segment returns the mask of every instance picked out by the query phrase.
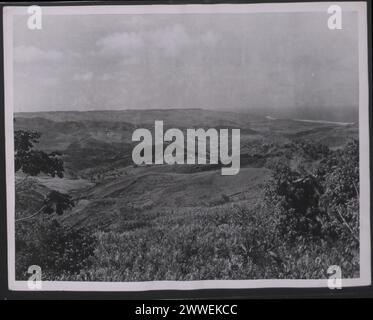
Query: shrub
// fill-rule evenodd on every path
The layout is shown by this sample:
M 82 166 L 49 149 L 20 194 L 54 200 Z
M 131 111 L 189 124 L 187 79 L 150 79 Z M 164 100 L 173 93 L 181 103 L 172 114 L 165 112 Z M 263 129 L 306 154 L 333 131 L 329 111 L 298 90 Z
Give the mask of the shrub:
M 92 256 L 96 243 L 95 239 L 90 230 L 84 228 L 78 229 L 70 229 L 63 226 L 54 219 L 48 220 L 39 220 L 30 222 L 26 222 L 17 228 L 16 239 L 16 269 L 17 279 L 28 279 L 27 270 L 30 265 L 37 265 L 41 267 L 42 271 L 43 280 L 56 280 L 64 274 L 78 274 L 80 270 L 90 265 L 89 257 Z

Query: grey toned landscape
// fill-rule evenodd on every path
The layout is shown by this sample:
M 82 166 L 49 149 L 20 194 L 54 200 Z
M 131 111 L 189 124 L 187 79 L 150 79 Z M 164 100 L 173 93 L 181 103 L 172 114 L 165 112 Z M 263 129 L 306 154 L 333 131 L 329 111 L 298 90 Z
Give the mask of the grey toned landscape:
M 357 15 L 345 13 L 343 30 L 328 30 L 326 13 L 303 13 L 116 15 L 76 15 L 44 16 L 42 29 L 35 32 L 27 29 L 24 15 L 14 19 L 14 114 L 16 201 L 15 219 L 16 235 L 16 279 L 25 281 L 29 265 L 41 266 L 43 280 L 104 281 L 281 279 L 322 279 L 328 277 L 327 270 L 330 265 L 339 265 L 345 278 L 359 277 L 359 124 Z M 183 132 L 191 128 L 240 129 L 240 172 L 233 176 L 221 176 L 221 164 L 134 165 L 132 133 L 138 128 L 153 130 L 155 120 L 162 120 L 166 128 L 180 128 Z

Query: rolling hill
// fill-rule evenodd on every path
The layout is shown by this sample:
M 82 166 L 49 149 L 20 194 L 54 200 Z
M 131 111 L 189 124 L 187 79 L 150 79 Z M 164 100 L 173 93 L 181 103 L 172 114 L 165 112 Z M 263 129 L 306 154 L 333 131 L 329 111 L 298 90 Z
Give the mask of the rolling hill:
M 95 250 L 95 279 L 111 281 L 123 280 L 172 279 L 206 279 L 228 277 L 232 278 L 273 277 L 266 269 L 277 270 L 276 264 L 261 243 L 254 245 L 257 238 L 265 237 L 265 243 L 271 244 L 273 213 L 264 208 L 264 186 L 271 180 L 273 163 L 286 161 L 293 170 L 310 170 L 321 161 L 313 156 L 313 147 L 323 144 L 332 150 L 341 148 L 352 139 L 358 139 L 358 124 L 345 124 L 287 119 L 280 119 L 229 112 L 214 112 L 200 109 L 172 110 L 153 110 L 20 113 L 15 115 L 15 130 L 33 130 L 41 133 L 41 138 L 34 148 L 48 152 L 60 151 L 64 162 L 65 174 L 62 179 L 45 176 L 27 177 L 20 173 L 16 173 L 16 218 L 28 216 L 42 207 L 45 196 L 52 190 L 69 194 L 75 202 L 75 207 L 54 218 L 67 230 L 80 230 L 85 227 L 99 242 Z M 163 120 L 166 128 L 178 128 L 184 131 L 188 128 L 241 129 L 241 168 L 236 176 L 221 176 L 221 165 L 133 165 L 132 154 L 134 144 L 131 140 L 132 132 L 137 128 L 141 127 L 153 130 L 154 120 Z M 27 226 L 34 222 L 30 221 L 16 232 L 25 233 L 29 238 Z M 185 259 L 194 259 L 192 264 L 186 264 Z M 149 269 L 146 274 L 140 265 Z M 21 254 L 18 259 L 25 259 Z

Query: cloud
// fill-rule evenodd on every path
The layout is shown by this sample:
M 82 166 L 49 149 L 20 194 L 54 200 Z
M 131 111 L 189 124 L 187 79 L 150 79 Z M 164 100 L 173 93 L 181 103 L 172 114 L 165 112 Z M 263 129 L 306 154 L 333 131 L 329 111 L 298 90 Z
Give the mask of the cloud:
M 182 49 L 192 45 L 193 41 L 192 37 L 188 34 L 183 26 L 179 25 L 172 25 L 174 26 L 163 28 L 165 29 L 160 29 L 150 32 L 146 35 L 149 41 L 152 45 L 161 49 L 166 55 L 170 56 L 174 56 L 178 54 Z
M 99 76 L 99 78 L 100 80 L 105 81 L 111 80 L 115 79 L 114 75 L 110 73 L 105 73 Z
M 205 33 L 204 33 L 200 36 L 200 40 L 202 45 L 211 46 L 215 46 L 217 43 L 219 39 L 218 35 L 216 33 L 209 30 Z
M 93 72 L 89 72 L 85 73 L 81 73 L 75 74 L 74 73 L 73 80 L 78 81 L 88 81 L 92 80 L 93 76 Z
M 96 42 L 96 44 L 99 48 L 98 53 L 111 56 L 115 55 L 126 56 L 132 56 L 140 52 L 153 52 L 156 50 L 167 57 L 173 57 L 177 55 L 182 51 L 188 48 L 201 47 L 213 47 L 218 41 L 218 35 L 211 31 L 207 31 L 197 34 L 188 33 L 184 26 L 180 24 L 175 24 L 165 27 L 152 30 L 153 29 L 135 32 L 127 32 L 117 33 L 101 39 Z
M 115 54 L 119 52 L 125 54 L 144 47 L 145 44 L 142 38 L 135 32 L 131 33 L 123 32 L 125 33 L 118 33 L 114 34 L 102 39 L 98 40 L 96 44 L 100 47 L 100 53 L 107 55 Z
M 151 24 L 150 21 L 143 16 L 137 15 L 125 15 L 125 18 L 121 20 L 122 24 L 126 27 L 130 27 L 141 28 L 149 26 Z
M 32 46 L 19 46 L 14 48 L 14 60 L 17 62 L 24 63 L 47 62 L 56 61 L 60 61 L 63 57 L 63 53 L 58 51 L 52 50 L 42 50 L 39 48 Z

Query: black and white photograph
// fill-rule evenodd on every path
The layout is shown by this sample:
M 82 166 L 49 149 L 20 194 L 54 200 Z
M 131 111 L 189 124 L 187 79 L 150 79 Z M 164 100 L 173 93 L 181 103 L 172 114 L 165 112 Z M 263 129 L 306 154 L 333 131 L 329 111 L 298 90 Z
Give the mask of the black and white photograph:
M 153 5 L 7 6 L 3 8 L 8 276 L 9 290 L 133 291 L 250 288 L 338 288 L 371 285 L 369 136 L 367 11 L 365 2 Z

